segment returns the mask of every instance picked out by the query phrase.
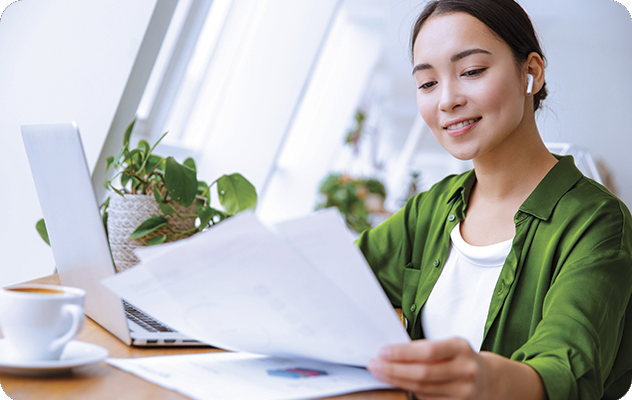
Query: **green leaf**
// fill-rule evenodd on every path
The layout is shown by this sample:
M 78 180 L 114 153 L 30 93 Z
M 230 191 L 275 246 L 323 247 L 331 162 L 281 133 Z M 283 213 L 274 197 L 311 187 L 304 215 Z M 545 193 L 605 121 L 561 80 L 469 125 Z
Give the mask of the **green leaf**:
M 167 219 L 163 216 L 155 216 L 149 218 L 139 225 L 136 229 L 129 237 L 133 239 L 138 239 L 151 233 L 164 226 L 168 225 Z
M 113 187 L 110 187 L 114 192 L 123 197 L 124 197 L 124 195 L 121 191 L 117 189 L 112 186 Z
M 321 193 L 325 193 L 326 194 L 332 191 L 332 189 L 337 188 L 339 185 L 340 175 L 338 174 L 330 174 L 323 180 L 319 188 L 319 192 Z
M 114 156 L 108 156 L 106 160 L 106 166 L 105 171 L 107 172 L 110 167 L 114 161 Z
M 130 180 L 131 178 L 131 176 L 125 173 L 122 173 L 121 176 L 120 180 L 121 182 L 121 187 L 125 187 Z
M 154 169 L 160 169 L 160 163 L 164 160 L 162 157 L 151 154 L 147 160 L 145 168 L 147 173 L 151 173 Z
M 129 158 L 135 172 L 140 172 L 143 162 L 143 155 L 142 150 L 138 149 L 134 149 L 130 151 L 130 153 Z
M 198 201 L 196 204 L 196 212 L 200 220 L 200 229 L 204 229 L 211 221 L 216 214 L 215 212 L 216 210 L 207 205 L 204 205 L 202 201 Z
M 107 172 L 114 161 L 114 156 L 108 156 L 106 160 L 106 166 L 105 170 L 106 174 L 104 176 L 104 185 L 106 189 L 109 189 L 110 184 L 111 186 L 111 181 L 107 179 Z
M 161 244 L 165 242 L 167 238 L 166 234 L 161 236 L 157 236 L 148 240 L 147 242 L 147 246 L 151 246 Z
M 124 134 L 123 141 L 123 146 L 129 150 L 129 144 L 132 132 L 137 119 L 135 117 L 134 119 L 128 126 Z
M 138 173 L 143 176 L 146 175 L 145 170 L 146 166 L 150 153 L 150 147 L 149 143 L 145 140 L 141 139 L 138 143 L 139 154 L 141 155 L 138 168 Z
M 120 165 L 124 160 L 123 161 L 121 160 L 124 156 L 125 155 L 129 153 L 125 147 L 120 149 L 114 158 L 114 166 L 117 170 L 118 169 Z
M 161 211 L 164 215 L 171 215 L 175 213 L 176 211 L 171 204 L 165 202 L 164 198 L 161 193 L 157 188 L 156 186 L 153 186 L 153 191 L 154 197 Z
M 173 157 L 168 157 L 166 161 L 164 178 L 168 193 L 170 198 L 186 208 L 192 204 L 196 197 L 198 185 L 196 174 L 196 171 L 187 166 L 179 164 Z
M 386 196 L 386 190 L 383 184 L 379 180 L 371 178 L 367 178 L 369 179 L 363 180 L 363 181 L 367 188 L 370 193 L 378 194 L 379 195 L 385 198 Z
M 109 214 L 107 211 L 109 206 L 110 198 L 109 196 L 105 202 L 104 202 L 100 208 L 102 209 L 102 222 L 105 229 L 106 235 L 108 235 L 108 220 Z
M 134 177 L 132 177 L 132 193 L 137 193 L 140 191 L 142 183 L 141 181 Z
M 197 172 L 196 164 L 194 160 L 195 159 L 188 157 L 190 158 L 185 159 L 185 160 L 183 163 L 183 165 L 188 167 Z
M 39 234 L 44 241 L 50 246 L 50 243 L 44 219 L 43 218 L 39 220 L 38 220 L 36 224 L 36 228 Z
M 168 133 L 168 131 L 167 131 L 156 141 L 150 150 L 150 153 L 153 152 L 153 151 L 156 147 Z
M 107 237 L 108 233 L 108 223 L 109 213 L 105 212 L 102 215 L 102 222 L 105 229 L 106 235 Z
M 228 214 L 233 215 L 238 213 L 247 209 L 255 210 L 257 203 L 257 194 L 253 185 L 239 173 L 234 173 L 230 175 L 224 175 L 217 180 L 217 186 L 220 202 Z
M 153 188 L 154 199 L 155 197 L 156 202 L 160 204 L 160 203 L 164 202 L 164 198 L 162 194 L 155 185 Z
M 146 159 L 150 152 L 150 146 L 148 142 L 146 140 L 142 139 L 138 142 L 138 146 L 137 147 L 143 151 Z
M 197 191 L 198 195 L 202 195 L 202 194 L 208 187 L 207 183 L 203 181 L 198 181 L 198 187 Z

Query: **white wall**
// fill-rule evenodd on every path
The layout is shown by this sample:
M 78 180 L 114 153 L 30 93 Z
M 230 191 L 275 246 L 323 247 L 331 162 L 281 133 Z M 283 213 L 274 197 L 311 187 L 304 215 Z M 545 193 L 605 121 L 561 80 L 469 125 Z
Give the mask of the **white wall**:
M 205 82 L 194 109 L 194 117 L 185 128 L 188 145 L 199 149 L 201 156 L 198 165 L 199 176 L 210 182 L 225 173 L 240 172 L 254 184 L 260 194 L 263 190 L 271 167 L 282 144 L 297 109 L 331 22 L 339 5 L 337 0 L 282 0 L 253 2 L 248 0 L 235 0 L 229 14 L 207 73 L 209 77 Z
M 0 148 L 2 152 L 0 159 L 0 208 L 3 212 L 0 234 L 0 286 L 35 278 L 52 273 L 55 268 L 51 250 L 37 235 L 34 224 L 42 216 L 20 135 L 20 125 L 76 121 L 80 128 L 89 166 L 94 168 L 107 135 L 111 129 L 120 129 L 124 119 L 132 120 L 143 88 L 136 87 L 149 72 L 138 67 L 137 58 L 145 58 L 152 65 L 150 45 L 142 47 L 144 35 L 158 6 L 168 9 L 175 7 L 175 0 L 119 0 L 97 1 L 71 0 L 22 0 L 9 6 L 0 19 Z M 134 84 L 128 84 L 129 75 L 137 77 Z M 60 188 L 71 195 L 73 188 Z
M 380 17 L 359 15 L 351 7 L 343 7 L 337 17 L 303 99 L 299 111 L 294 119 L 286 141 L 276 161 L 269 184 L 257 210 L 258 215 L 264 220 L 270 222 L 304 215 L 312 211 L 318 200 L 317 191 L 320 183 L 331 169 L 336 169 L 332 164 L 343 146 L 343 137 L 366 89 L 369 78 L 382 50 L 382 27 L 383 21 Z
M 611 0 L 558 0 L 546 3 L 544 8 L 542 0 L 523 0 L 525 10 L 533 15 L 535 25 L 540 34 L 545 53 L 548 59 L 547 80 L 550 95 L 545 101 L 546 106 L 539 115 L 538 120 L 541 133 L 545 141 L 574 143 L 589 149 L 594 158 L 602 160 L 613 173 L 619 197 L 632 209 L 632 129 L 628 123 L 632 112 L 632 75 L 629 70 L 632 65 L 632 20 L 629 13 L 623 5 Z

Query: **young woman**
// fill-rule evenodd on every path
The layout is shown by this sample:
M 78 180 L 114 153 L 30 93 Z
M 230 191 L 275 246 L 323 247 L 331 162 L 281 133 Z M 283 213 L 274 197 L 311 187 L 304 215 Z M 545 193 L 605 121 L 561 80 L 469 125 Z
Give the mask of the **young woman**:
M 619 399 L 629 388 L 632 375 L 632 308 L 628 307 L 632 291 L 632 218 L 624 204 L 600 185 L 580 174 L 571 157 L 553 156 L 541 141 L 534 114 L 546 96 L 544 58 L 528 16 L 514 0 L 440 0 L 429 3 L 414 25 L 411 43 L 419 111 L 441 145 L 456 158 L 473 160 L 474 170 L 458 176 L 450 176 L 410 200 L 405 207 L 377 228 L 363 233 L 357 242 L 393 304 L 403 310 L 412 340 L 410 344 L 385 348 L 368 368 L 377 378 L 414 393 L 419 399 Z

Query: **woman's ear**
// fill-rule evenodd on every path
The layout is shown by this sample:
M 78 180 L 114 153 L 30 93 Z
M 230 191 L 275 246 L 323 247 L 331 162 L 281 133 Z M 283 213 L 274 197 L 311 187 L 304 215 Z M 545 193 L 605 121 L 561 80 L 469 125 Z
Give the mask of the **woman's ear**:
M 527 95 L 535 94 L 539 92 L 543 86 L 545 81 L 544 62 L 542 58 L 539 54 L 535 52 L 531 52 L 528 56 L 525 65 L 526 68 L 525 73 L 533 76 L 533 81 L 531 93 Z M 525 93 L 527 93 L 530 79 L 527 75 L 525 78 Z

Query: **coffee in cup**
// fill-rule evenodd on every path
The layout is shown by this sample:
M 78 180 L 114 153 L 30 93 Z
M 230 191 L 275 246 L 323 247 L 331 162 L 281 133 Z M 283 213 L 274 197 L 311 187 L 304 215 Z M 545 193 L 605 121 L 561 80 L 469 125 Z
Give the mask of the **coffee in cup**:
M 0 330 L 6 342 L 4 347 L 7 354 L 0 355 L 2 358 L 14 361 L 50 361 L 59 359 L 66 344 L 76 336 L 82 328 L 84 323 L 83 305 L 85 298 L 85 291 L 79 288 L 37 284 L 24 284 L 0 289 Z

